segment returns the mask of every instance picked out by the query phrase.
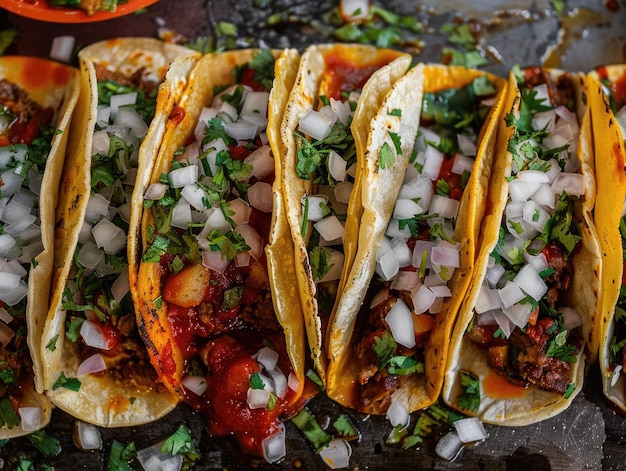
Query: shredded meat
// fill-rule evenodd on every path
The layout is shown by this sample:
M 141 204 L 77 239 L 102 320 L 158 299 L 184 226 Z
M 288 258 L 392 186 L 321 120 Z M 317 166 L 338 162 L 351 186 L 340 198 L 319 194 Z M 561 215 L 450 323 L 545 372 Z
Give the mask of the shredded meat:
M 5 79 L 0 79 L 0 103 L 7 107 L 10 112 L 15 115 L 18 123 L 27 123 L 30 119 L 32 117 L 41 112 L 42 108 L 39 104 L 28 96 L 27 92 L 17 85 Z
M 142 67 L 137 69 L 131 76 L 125 76 L 118 71 L 112 70 L 101 64 L 96 64 L 95 67 L 97 82 L 112 81 L 120 85 L 132 86 L 141 90 L 144 94 L 148 94 L 154 90 L 159 85 L 152 80 L 145 79 L 145 68 Z

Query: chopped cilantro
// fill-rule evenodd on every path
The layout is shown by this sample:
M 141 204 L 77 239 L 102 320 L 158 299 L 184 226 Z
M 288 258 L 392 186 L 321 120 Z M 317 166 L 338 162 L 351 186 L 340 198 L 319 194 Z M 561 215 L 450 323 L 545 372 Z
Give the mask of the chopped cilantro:
M 249 384 L 250 384 L 250 388 L 255 389 L 265 389 L 265 384 L 260 375 L 258 372 L 254 372 L 250 377 Z
M 458 406 L 462 409 L 471 412 L 477 411 L 480 405 L 480 387 L 478 378 L 469 372 L 462 370 L 459 373 L 461 387 L 463 391 L 459 396 L 457 400 Z
M 309 256 L 313 277 L 316 282 L 324 278 L 325 275 L 333 268 L 334 264 L 329 264 L 330 258 L 330 254 L 324 247 L 316 246 L 310 251 Z
M 80 390 L 81 382 L 76 378 L 67 378 L 62 370 L 60 375 L 52 387 L 53 391 L 61 387 L 71 390 L 76 391 Z
M 333 426 L 339 435 L 346 437 L 353 437 L 358 436 L 358 432 L 356 430 L 353 426 L 348 416 L 342 413 L 337 418 L 333 423 Z
M 329 444 L 332 439 L 332 436 L 325 432 L 321 427 L 311 412 L 306 408 L 304 408 L 295 416 L 291 420 L 304 435 L 311 444 L 316 452 L 318 452 Z
M 132 441 L 125 445 L 122 443 L 114 439 L 112 442 L 107 462 L 106 471 L 135 471 L 130 461 L 136 458 L 136 447 L 134 442 Z
M 72 342 L 77 342 L 81 326 L 85 319 L 81 317 L 75 317 L 70 320 L 66 322 L 66 338 Z
M 61 445 L 59 439 L 49 434 L 45 430 L 41 430 L 31 433 L 28 438 L 39 450 L 43 455 L 47 457 L 56 456 L 61 453 Z
M 184 471 L 191 469 L 196 461 L 201 457 L 191 436 L 191 432 L 187 426 L 182 423 L 173 434 L 164 441 L 161 447 L 161 453 L 172 455 L 183 455 L 183 465 L 181 470 Z
M 395 156 L 391 147 L 387 141 L 385 141 L 382 146 L 380 151 L 379 160 L 379 168 L 384 169 L 391 168 L 395 160 Z
M 18 415 L 13 408 L 10 398 L 7 394 L 0 399 L 0 427 L 6 427 L 10 429 L 20 424 L 20 419 Z

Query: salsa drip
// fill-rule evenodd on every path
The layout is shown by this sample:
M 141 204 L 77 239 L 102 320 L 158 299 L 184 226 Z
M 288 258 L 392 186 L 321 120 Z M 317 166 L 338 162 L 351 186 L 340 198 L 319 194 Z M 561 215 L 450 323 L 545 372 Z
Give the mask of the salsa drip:
M 533 299 L 529 294 L 520 302 L 527 304 L 530 313 L 523 328 L 516 324 L 508 336 L 502 328 L 502 324 L 481 320 L 482 313 L 475 316 L 466 333 L 466 338 L 488 351 L 488 363 L 494 372 L 505 377 L 514 384 L 527 387 L 532 386 L 567 397 L 575 387 L 571 374 L 583 344 L 577 324 L 567 328 L 565 318 L 567 310 L 572 310 L 566 297 L 574 275 L 572 259 L 581 249 L 579 224 L 572 217 L 574 205 L 582 194 L 568 194 L 567 187 L 562 194 L 555 194 L 555 207 L 541 233 L 529 239 L 519 251 L 505 240 L 515 227 L 508 215 L 509 205 L 513 204 L 510 195 L 503 218 L 499 241 L 491 255 L 497 264 L 503 266 L 503 274 L 496 287 L 502 289 L 531 263 L 530 259 L 543 258 L 538 273 L 546 287 L 541 299 Z M 554 80 L 546 69 L 536 68 L 523 69 L 523 81 L 519 84 L 522 94 L 520 117 L 527 116 L 526 126 L 530 125 L 530 117 L 541 111 L 549 111 L 560 106 L 568 109 L 573 117 L 576 112 L 576 93 L 573 75 L 566 73 Z M 536 154 L 529 162 L 524 163 L 517 153 L 516 146 L 526 138 L 525 131 L 540 143 L 550 136 L 552 131 L 536 130 L 519 130 L 522 126 L 521 118 L 509 149 L 513 154 L 513 177 L 523 170 L 541 169 L 549 158 L 555 158 L 551 149 L 535 150 Z M 568 170 L 568 160 L 578 158 L 570 148 L 577 135 L 577 130 L 561 151 L 569 153 L 566 160 L 558 153 L 560 172 L 576 172 L 576 168 Z M 534 95 L 542 84 L 546 86 L 549 107 Z M 508 125 L 513 125 L 513 118 L 507 115 Z M 573 316 L 579 320 L 580 313 Z

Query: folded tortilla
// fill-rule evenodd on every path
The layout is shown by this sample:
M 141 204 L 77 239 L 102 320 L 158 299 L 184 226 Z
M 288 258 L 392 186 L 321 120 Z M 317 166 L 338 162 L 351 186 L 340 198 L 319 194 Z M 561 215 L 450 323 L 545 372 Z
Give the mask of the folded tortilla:
M 361 169 L 370 122 L 389 86 L 405 72 L 410 64 L 410 56 L 396 51 L 361 45 L 340 44 L 310 46 L 303 54 L 295 84 L 291 92 L 281 129 L 281 144 L 285 151 L 282 167 L 282 176 L 287 216 L 295 248 L 296 278 L 305 319 L 308 341 L 315 368 L 321 379 L 325 383 L 327 363 L 323 346 L 332 306 L 341 293 L 346 274 L 350 268 L 356 252 L 359 222 L 362 210 L 360 198 L 361 184 Z M 322 236 L 316 227 L 324 220 L 315 222 L 309 218 L 314 210 L 320 211 L 319 199 L 326 200 L 325 207 L 331 209 L 331 214 L 322 218 L 328 221 L 334 217 L 334 225 L 343 225 L 342 235 L 336 239 L 315 243 Z M 329 138 L 318 139 L 307 134 L 301 124 L 306 118 L 319 117 L 331 127 Z M 327 182 L 320 181 L 327 172 L 330 149 L 348 165 L 347 174 L 341 182 L 331 175 Z M 355 107 L 353 116 L 342 116 L 330 125 L 324 118 L 323 107 L 327 100 L 331 109 L 348 105 Z M 323 157 L 312 167 L 307 152 L 315 147 Z M 337 197 L 334 187 L 353 185 L 348 196 Z M 369 80 L 379 68 L 382 72 L 370 84 Z
M 52 406 L 43 393 L 41 385 L 42 363 L 39 351 L 48 303 L 49 289 L 53 266 L 54 248 L 54 235 L 52 230 L 57 196 L 56 185 L 60 178 L 68 137 L 68 130 L 72 114 L 78 95 L 78 71 L 70 67 L 42 59 L 14 56 L 7 56 L 0 59 L 0 77 L 3 81 L 3 102 L 7 99 L 10 111 L 15 112 L 14 106 L 32 109 L 22 100 L 32 100 L 44 109 L 50 110 L 51 123 L 41 121 L 42 128 L 51 126 L 49 136 L 40 135 L 51 147 L 43 162 L 38 162 L 30 152 L 26 156 L 25 164 L 32 166 L 28 176 L 32 183 L 40 182 L 39 190 L 35 185 L 27 186 L 27 180 L 17 188 L 9 190 L 10 176 L 19 175 L 19 170 L 5 158 L 3 162 L 1 191 L 3 192 L 4 207 L 18 195 L 37 195 L 38 203 L 35 207 L 38 218 L 34 223 L 20 229 L 18 235 L 25 238 L 15 245 L 21 249 L 19 253 L 7 251 L 5 243 L 2 256 L 3 273 L 18 273 L 8 269 L 10 264 L 17 263 L 17 267 L 23 266 L 23 275 L 16 289 L 3 292 L 0 296 L 3 312 L 14 313 L 15 319 L 3 316 L 1 324 L 3 337 L 10 336 L 11 340 L 0 347 L 3 366 L 3 393 L 0 401 L 11 399 L 16 414 L 12 419 L 3 413 L 0 437 L 5 439 L 27 434 L 48 424 Z M 22 125 L 23 119 L 10 123 L 4 123 L 3 140 L 11 134 L 10 128 Z M 21 408 L 31 408 L 31 423 L 26 425 L 20 420 Z M 23 98 L 14 99 L 14 93 L 6 90 L 14 85 L 27 95 Z M 12 233 L 9 222 L 4 216 L 2 222 L 4 238 Z M 17 301 L 9 291 L 24 293 L 25 297 Z M 14 367 L 16 372 L 15 382 L 11 381 L 9 373 Z M 26 143 L 21 138 L 13 142 L 9 136 L 10 145 Z M 37 115 L 26 114 L 32 123 L 36 123 Z M 22 328 L 27 338 L 16 335 Z M 33 230 L 37 232 L 36 237 L 25 235 Z M 14 397 L 15 387 L 19 392 Z
M 94 228 L 108 218 L 94 215 L 89 203 L 100 198 L 91 188 L 98 188 L 99 192 L 123 180 L 131 187 L 118 186 L 119 193 L 111 192 L 105 202 L 116 201 L 113 206 L 121 219 L 140 216 L 141 206 L 129 197 L 137 165 L 138 184 L 144 184 L 143 175 L 150 171 L 153 152 L 160 145 L 167 120 L 177 96 L 181 93 L 186 83 L 186 77 L 198 54 L 188 49 L 149 38 L 126 38 L 105 41 L 88 46 L 79 53 L 80 67 L 80 93 L 71 129 L 56 215 L 55 256 L 50 308 L 44 329 L 41 351 L 44 363 L 43 386 L 53 403 L 70 414 L 87 422 L 106 427 L 134 426 L 152 421 L 172 410 L 178 402 L 177 397 L 157 382 L 157 374 L 151 369 L 138 331 L 125 277 L 133 278 L 129 272 L 127 250 L 133 247 L 134 237 L 115 225 L 121 244 L 113 250 L 105 245 L 113 240 L 112 232 L 96 245 L 82 230 L 88 224 Z M 109 117 L 99 115 L 99 92 L 97 69 L 104 79 L 132 86 L 140 81 L 154 87 L 156 101 L 153 118 L 144 117 L 134 142 L 127 150 L 119 150 L 110 145 L 105 149 L 99 148 L 94 136 L 106 132 L 108 139 L 124 146 L 131 129 L 130 119 L 118 126 L 118 132 L 126 132 L 116 141 L 115 128 L 108 127 Z M 93 297 L 82 299 L 84 281 L 95 268 L 84 265 L 79 250 L 90 244 L 95 247 L 91 253 L 102 253 L 102 257 L 113 257 L 104 270 L 100 264 L 94 274 L 105 283 L 93 293 Z M 117 154 L 126 166 L 118 180 L 92 185 L 97 165 L 103 161 L 104 154 L 113 161 Z M 102 372 L 91 368 L 78 378 L 79 368 L 88 358 L 100 360 L 107 367 Z M 82 330 L 88 324 L 97 339 L 88 344 L 84 340 L 90 329 Z M 111 311 L 122 307 L 113 328 Z M 75 295 L 70 290 L 70 280 L 80 284 Z M 122 293 L 108 297 L 116 283 Z M 146 365 L 133 364 L 138 357 L 145 356 Z M 120 274 L 116 282 L 109 279 L 112 274 Z M 150 99 L 146 91 L 145 102 L 149 108 Z M 102 306 L 100 293 L 105 293 Z M 124 205 L 129 210 L 122 215 Z M 120 194 L 120 200 L 115 199 L 115 194 Z
M 623 223 L 624 207 L 618 203 L 626 200 L 626 186 L 624 136 L 624 126 L 618 117 L 626 99 L 619 85 L 624 79 L 626 72 L 626 66 L 619 64 L 599 68 L 589 73 L 589 102 L 594 140 L 596 182 L 596 200 L 594 212 L 594 218 L 602 250 L 601 293 L 600 299 L 602 324 L 600 329 L 599 361 L 604 395 L 620 409 L 626 410 L 626 384 L 623 373 L 624 359 L 624 319 L 621 315 L 625 306 L 622 290 L 624 283 L 623 275 L 625 236 Z
M 473 69 L 432 65 L 417 65 L 393 85 L 371 122 L 362 183 L 363 214 L 360 222 L 356 257 L 331 320 L 328 347 L 329 364 L 327 386 L 328 396 L 346 406 L 370 413 L 384 414 L 393 403 L 399 403 L 410 412 L 426 407 L 436 400 L 441 390 L 450 336 L 459 307 L 465 296 L 473 270 L 475 250 L 479 243 L 479 224 L 484 212 L 488 178 L 495 150 L 496 126 L 505 95 L 505 80 Z M 410 262 L 400 265 L 403 270 L 383 276 L 380 269 L 381 258 L 394 252 L 382 249 L 395 239 L 413 243 L 425 237 L 408 232 L 399 225 L 397 203 L 411 198 L 423 207 L 412 212 L 411 220 L 421 233 L 419 218 L 427 214 L 436 219 L 434 200 L 429 204 L 426 196 L 404 195 L 414 182 L 423 182 L 429 189 L 446 179 L 444 170 L 432 176 L 424 170 L 423 149 L 415 156 L 422 135 L 446 135 L 447 128 L 458 141 L 457 132 L 476 146 L 467 156 L 456 157 L 455 152 L 462 153 L 456 144 L 440 157 L 450 162 L 467 160 L 469 177 L 462 191 L 452 199 L 459 201 L 458 216 L 448 216 L 452 240 L 458 247 L 460 264 L 449 281 L 420 272 L 420 266 Z M 461 116 L 472 116 L 483 100 L 488 102 L 476 125 L 468 123 L 458 128 L 441 120 L 428 132 L 437 100 L 436 96 L 450 95 L 450 114 L 457 113 L 456 124 Z M 452 292 L 442 302 L 420 308 L 415 304 L 426 294 L 420 294 L 412 301 L 407 300 L 436 278 Z M 409 338 L 392 349 L 392 338 L 400 338 L 385 315 L 405 301 L 410 317 L 401 329 L 410 330 Z M 383 167 L 383 147 L 394 148 L 393 140 L 400 140 L 402 152 L 396 155 L 392 166 Z M 403 364 L 395 373 L 383 358 L 387 354 Z M 480 96 L 475 85 L 484 80 L 485 95 Z M 375 321 L 370 313 L 377 313 L 386 320 Z M 422 105 L 425 92 L 431 97 L 428 105 Z M 414 371 L 408 371 L 417 364 L 422 366 Z M 382 344 L 389 348 L 376 351 Z
M 176 107 L 182 117 L 170 126 L 160 148 L 145 197 L 150 209 L 145 209 L 142 224 L 142 250 L 136 294 L 141 329 L 152 360 L 163 382 L 187 404 L 208 416 L 210 432 L 216 435 L 233 434 L 244 451 L 263 456 L 270 462 L 279 458 L 266 455 L 263 442 L 270 437 L 285 432 L 281 420 L 292 414 L 301 402 L 305 391 L 306 343 L 299 294 L 294 284 L 293 243 L 287 226 L 281 179 L 274 178 L 284 149 L 278 146 L 276 137 L 301 56 L 296 50 L 272 51 L 266 49 L 232 51 L 204 56 L 190 74 L 189 85 Z M 169 218 L 165 198 L 176 198 L 176 208 L 193 206 L 187 216 Z M 254 388 L 261 394 L 274 394 L 275 407 L 252 407 Z M 190 169 L 198 175 L 175 190 L 173 173 Z M 167 182 L 167 195 L 148 196 L 163 182 Z M 263 188 L 266 206 L 250 195 Z M 274 366 L 262 363 L 265 353 L 275 357 Z M 251 137 L 250 119 L 257 124 Z M 245 127 L 245 136 L 236 132 Z
M 486 214 L 481 227 L 483 241 L 478 254 L 474 276 L 453 333 L 443 392 L 444 402 L 465 413 L 477 415 L 484 422 L 511 426 L 530 424 L 547 418 L 565 409 L 582 388 L 586 362 L 595 359 L 598 347 L 600 248 L 592 216 L 595 192 L 586 80 L 583 75 L 554 69 L 527 68 L 520 79 L 511 71 L 505 114 L 499 122 L 498 149 L 490 180 Z

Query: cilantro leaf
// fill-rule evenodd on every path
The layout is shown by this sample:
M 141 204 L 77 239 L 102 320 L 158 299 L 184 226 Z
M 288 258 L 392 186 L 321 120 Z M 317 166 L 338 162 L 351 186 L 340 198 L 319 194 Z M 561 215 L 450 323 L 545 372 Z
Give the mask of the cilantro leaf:
M 382 146 L 380 151 L 379 158 L 379 168 L 384 169 L 391 168 L 395 160 L 395 156 L 391 147 L 388 142 L 385 141 Z
M 10 429 L 20 424 L 20 418 L 13 408 L 10 398 L 7 394 L 0 399 L 0 427 L 6 427 Z
M 477 411 L 480 405 L 480 387 L 478 378 L 469 372 L 463 370 L 459 372 L 459 374 L 461 387 L 463 391 L 459 396 L 457 400 L 457 404 L 461 409 L 473 412 Z
M 135 471 L 130 462 L 136 457 L 136 447 L 134 442 L 132 441 L 125 445 L 122 443 L 114 439 L 111 444 L 110 452 L 108 457 L 106 471 Z
M 67 378 L 62 370 L 60 374 L 52 388 L 54 390 L 59 389 L 57 388 L 63 387 L 70 390 L 77 391 L 80 389 L 81 383 L 77 378 Z
M 311 444 L 316 452 L 318 452 L 329 444 L 332 439 L 332 436 L 325 432 L 319 424 L 312 413 L 306 408 L 304 408 L 295 416 L 291 420 Z
M 319 281 L 333 268 L 334 264 L 329 264 L 330 258 L 330 254 L 324 247 L 316 246 L 310 251 L 309 256 L 313 277 L 315 281 Z
M 45 430 L 41 430 L 31 433 L 28 438 L 39 450 L 43 455 L 48 457 L 60 455 L 61 451 L 61 445 L 59 439 L 49 434 Z
M 195 462 L 201 457 L 192 438 L 189 428 L 182 423 L 173 434 L 164 441 L 161 447 L 161 452 L 165 454 L 176 455 L 183 455 L 183 470 L 187 470 L 191 468 Z

